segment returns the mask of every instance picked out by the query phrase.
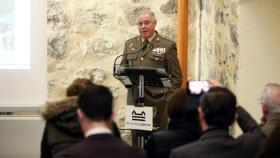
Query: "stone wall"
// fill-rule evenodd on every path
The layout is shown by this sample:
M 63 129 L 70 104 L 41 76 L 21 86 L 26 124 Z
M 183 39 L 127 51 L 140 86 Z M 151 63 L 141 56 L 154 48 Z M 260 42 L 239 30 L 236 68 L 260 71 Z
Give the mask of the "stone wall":
M 235 89 L 237 79 L 239 58 L 239 46 L 238 23 L 239 17 L 238 6 L 239 0 L 189 0 L 189 6 L 188 10 L 189 14 L 189 26 L 188 30 L 189 34 L 188 41 L 189 39 L 188 50 L 188 79 L 198 80 L 212 79 L 210 78 L 216 79 L 234 91 Z
M 122 1 L 110 0 L 101 1 L 95 0 L 48 0 L 48 64 L 48 96 L 49 100 L 55 100 L 65 96 L 65 90 L 72 81 L 77 78 L 87 78 L 92 80 L 93 82 L 108 86 L 112 90 L 115 100 L 115 109 L 117 116 L 117 123 L 121 126 L 123 115 L 123 108 L 126 102 L 126 91 L 119 81 L 114 78 L 112 74 L 113 64 L 115 58 L 122 53 L 125 41 L 130 38 L 139 34 L 135 22 L 135 14 L 141 7 L 146 6 L 150 7 L 155 13 L 158 20 L 157 29 L 162 35 L 168 36 L 176 41 L 177 17 L 177 0 L 120 0 Z

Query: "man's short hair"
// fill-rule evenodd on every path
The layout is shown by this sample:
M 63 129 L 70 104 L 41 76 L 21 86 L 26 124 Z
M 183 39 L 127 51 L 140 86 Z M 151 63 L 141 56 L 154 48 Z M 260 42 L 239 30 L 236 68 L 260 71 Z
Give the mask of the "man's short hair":
M 280 113 L 280 99 L 278 95 L 276 94 L 280 92 L 280 84 L 274 83 L 269 83 L 267 84 L 266 84 L 264 89 L 263 90 L 261 94 L 260 100 L 262 104 L 264 104 L 268 109 L 268 115 L 272 116 L 273 115 L 276 113 Z
M 145 7 L 141 8 L 141 9 L 137 11 L 136 18 L 136 22 L 138 18 L 140 15 L 146 14 L 150 14 L 149 15 L 154 21 L 156 21 L 156 18 L 154 13 L 151 9 L 147 7 Z
M 206 123 L 209 125 L 215 126 L 223 128 L 227 128 L 233 123 L 235 115 L 236 109 L 236 97 L 229 89 L 221 87 L 212 87 L 214 88 L 210 88 L 210 90 L 202 96 L 200 101 L 203 112 L 204 112 L 205 118 Z
M 113 97 L 111 92 L 107 87 L 100 85 L 95 84 L 87 86 L 84 90 L 83 90 L 79 96 L 78 101 L 78 106 L 80 109 L 89 119 L 97 121 L 107 120 L 111 118 L 112 112 L 112 107 Z

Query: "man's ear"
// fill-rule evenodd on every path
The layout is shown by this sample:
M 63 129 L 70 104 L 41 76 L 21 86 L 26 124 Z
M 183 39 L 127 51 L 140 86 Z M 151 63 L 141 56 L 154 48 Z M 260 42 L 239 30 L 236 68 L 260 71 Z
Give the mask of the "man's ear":
M 267 115 L 268 113 L 268 108 L 264 105 L 262 105 L 262 111 L 263 115 Z
M 197 110 L 198 110 L 198 114 L 199 120 L 200 122 L 205 120 L 205 115 L 202 108 L 200 107 L 198 107 Z
M 115 112 L 112 112 L 112 113 L 108 121 L 106 122 L 110 125 L 114 122 L 115 116 Z
M 262 115 L 261 120 L 263 123 L 267 121 L 268 112 L 268 108 L 264 105 L 262 105 Z
M 233 123 L 237 121 L 238 117 L 239 117 L 237 112 L 235 112 Z
M 198 109 L 198 117 L 200 126 L 202 131 L 204 131 L 208 129 L 208 125 L 207 125 L 204 112 L 202 108 L 200 107 L 198 107 L 197 111 Z
M 77 110 L 77 112 L 78 118 L 80 123 L 84 121 L 85 119 L 85 117 L 83 113 L 79 107 Z

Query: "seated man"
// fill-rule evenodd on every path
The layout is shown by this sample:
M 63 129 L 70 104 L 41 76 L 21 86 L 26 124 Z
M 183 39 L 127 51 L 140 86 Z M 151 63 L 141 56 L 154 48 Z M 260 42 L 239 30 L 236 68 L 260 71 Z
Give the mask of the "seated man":
M 263 124 L 261 128 L 268 137 L 272 132 L 276 125 L 280 120 L 280 85 L 276 83 L 268 83 L 262 91 L 260 101 L 261 101 L 262 111 L 263 115 L 261 121 L 262 119 Z
M 201 133 L 198 120 L 198 114 L 197 109 L 200 96 L 201 95 L 193 96 L 186 94 L 186 88 L 180 88 L 175 91 L 168 104 L 167 112 L 169 119 L 168 129 L 155 132 L 151 135 L 144 147 L 147 153 L 149 158 L 168 158 L 172 149 L 186 144 L 192 142 L 196 140 L 200 137 Z
M 202 97 L 200 101 L 200 106 L 198 109 L 200 126 L 201 126 L 203 133 L 199 140 L 189 144 L 180 147 L 173 150 L 171 154 L 171 158 L 239 158 L 248 158 L 255 157 L 261 143 L 264 140 L 265 136 L 262 131 L 258 125 L 250 115 L 240 106 L 236 107 L 236 98 L 234 94 L 229 90 L 225 88 L 219 87 L 213 87 L 206 93 Z M 238 116 L 237 120 L 239 125 L 243 131 L 244 134 L 235 139 L 229 135 L 228 129 L 230 125 L 232 125 L 236 117 Z
M 77 111 L 80 124 L 85 136 L 85 140 L 61 152 L 54 156 L 56 158 L 87 158 L 96 157 L 109 158 L 113 157 L 128 158 L 140 158 L 144 157 L 144 152 L 139 150 L 131 147 L 120 139 L 113 136 L 109 128 L 113 121 L 112 103 L 113 99 L 112 94 L 109 89 L 103 86 L 94 84 L 86 87 L 79 96 L 78 101 L 78 109 Z

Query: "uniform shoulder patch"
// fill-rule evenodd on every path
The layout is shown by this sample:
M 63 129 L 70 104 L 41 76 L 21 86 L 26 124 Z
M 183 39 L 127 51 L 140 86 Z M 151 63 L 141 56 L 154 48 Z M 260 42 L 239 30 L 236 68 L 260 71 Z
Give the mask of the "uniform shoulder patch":
M 137 40 L 137 38 L 140 36 L 136 36 L 136 37 L 131 38 L 127 40 L 127 42 L 131 42 Z
M 166 36 L 162 36 L 163 40 L 164 38 L 165 40 L 173 43 L 175 41 L 170 38 Z

